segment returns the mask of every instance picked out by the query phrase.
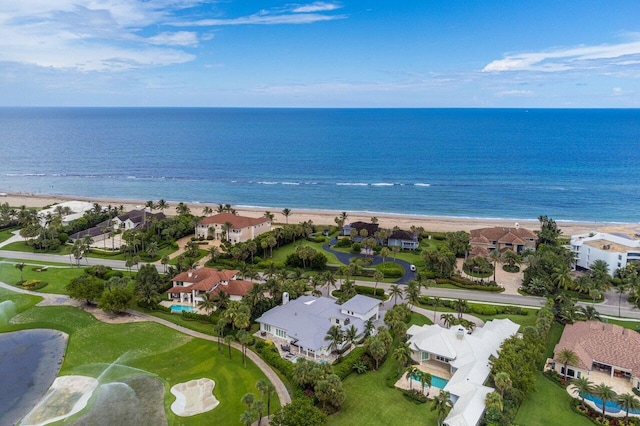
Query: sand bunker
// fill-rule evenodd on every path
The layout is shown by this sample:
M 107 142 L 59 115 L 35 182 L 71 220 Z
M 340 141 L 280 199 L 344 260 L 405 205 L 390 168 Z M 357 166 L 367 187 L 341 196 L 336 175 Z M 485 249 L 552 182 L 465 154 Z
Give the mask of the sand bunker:
M 177 415 L 182 417 L 191 416 L 209 411 L 215 408 L 220 403 L 212 393 L 215 384 L 213 380 L 206 378 L 200 379 L 178 384 L 173 386 L 170 391 L 177 399 L 171 406 L 172 411 Z
M 60 420 L 64 419 L 82 410 L 87 404 L 93 392 L 98 385 L 98 381 L 93 377 L 69 375 L 56 378 L 45 397 L 41 400 L 23 420 L 21 425 L 45 425 Z

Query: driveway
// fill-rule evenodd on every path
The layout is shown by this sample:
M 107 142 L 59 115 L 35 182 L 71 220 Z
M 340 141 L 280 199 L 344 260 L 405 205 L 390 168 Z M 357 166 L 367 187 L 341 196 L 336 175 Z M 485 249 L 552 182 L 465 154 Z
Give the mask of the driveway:
M 394 262 L 402 266 L 404 270 L 404 276 L 393 283 L 400 284 L 406 284 L 417 277 L 417 272 L 410 271 L 410 266 L 411 264 L 405 261 L 396 259 Z M 324 250 L 335 255 L 340 262 L 346 265 L 349 265 L 351 259 L 357 257 L 362 257 L 359 255 L 350 253 L 346 253 L 332 249 L 329 244 L 325 244 L 323 247 Z M 374 255 L 372 259 L 371 266 L 374 266 L 382 263 L 382 257 L 378 255 Z

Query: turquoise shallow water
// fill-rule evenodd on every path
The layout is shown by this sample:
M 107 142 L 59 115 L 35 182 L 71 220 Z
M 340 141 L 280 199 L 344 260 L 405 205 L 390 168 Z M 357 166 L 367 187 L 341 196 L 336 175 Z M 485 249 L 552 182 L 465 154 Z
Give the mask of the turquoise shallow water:
M 438 376 L 432 375 L 431 386 L 434 387 L 441 389 L 444 389 L 448 382 L 449 381 L 445 379 Z M 416 380 L 416 378 L 412 376 L 412 380 L 416 381 L 416 382 L 420 383 L 420 380 Z
M 275 207 L 326 209 L 466 217 L 535 218 L 543 213 L 559 220 L 640 222 L 640 178 L 637 173 L 640 162 L 640 110 L 498 109 L 237 109 L 199 108 L 0 108 L 2 155 L 0 166 L 0 191 L 13 191 L 64 194 L 113 198 L 178 200 Z

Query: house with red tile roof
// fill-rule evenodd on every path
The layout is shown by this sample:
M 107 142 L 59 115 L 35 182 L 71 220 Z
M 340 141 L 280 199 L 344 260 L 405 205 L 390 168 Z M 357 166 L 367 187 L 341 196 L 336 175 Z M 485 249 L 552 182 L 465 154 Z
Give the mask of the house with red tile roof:
M 519 255 L 526 249 L 535 250 L 538 238 L 535 233 L 516 224 L 514 228 L 506 227 L 497 227 L 476 229 L 470 231 L 470 239 L 469 241 L 472 251 L 476 248 L 481 248 L 485 249 L 487 253 L 493 250 L 498 250 L 501 254 L 507 250 L 511 250 Z M 476 253 L 484 253 L 484 250 L 476 250 Z
M 554 362 L 553 369 L 564 376 L 564 364 L 557 359 L 559 353 L 564 349 L 568 349 L 574 352 L 578 358 L 577 364 L 567 366 L 567 376 L 574 378 L 585 377 L 592 371 L 597 371 L 606 373 L 613 377 L 618 377 L 630 381 L 633 387 L 640 390 L 640 333 L 622 327 L 618 325 L 596 321 L 581 321 L 566 325 L 560 340 L 554 349 Z
M 167 291 L 169 300 L 190 304 L 195 307 L 202 299 L 201 295 L 205 293 L 215 294 L 221 291 L 223 291 L 229 295 L 231 300 L 241 300 L 249 291 L 254 286 L 253 282 L 238 280 L 236 275 L 238 271 L 232 270 L 220 270 L 204 267 L 193 269 L 183 272 L 172 278 L 173 287 Z
M 234 244 L 247 241 L 255 238 L 259 235 L 271 230 L 271 220 L 264 217 L 256 218 L 236 215 L 232 213 L 222 213 L 212 216 L 206 217 L 195 227 L 195 236 L 204 238 L 211 236 L 217 240 L 225 239 Z M 231 225 L 227 230 L 227 224 Z

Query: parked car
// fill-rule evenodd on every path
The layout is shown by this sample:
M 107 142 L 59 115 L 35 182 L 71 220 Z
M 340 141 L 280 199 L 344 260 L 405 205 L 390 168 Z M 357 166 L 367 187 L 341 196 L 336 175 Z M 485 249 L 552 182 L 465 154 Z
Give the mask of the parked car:
M 410 266 L 410 270 L 413 272 L 416 272 L 417 269 L 415 265 L 411 264 Z

